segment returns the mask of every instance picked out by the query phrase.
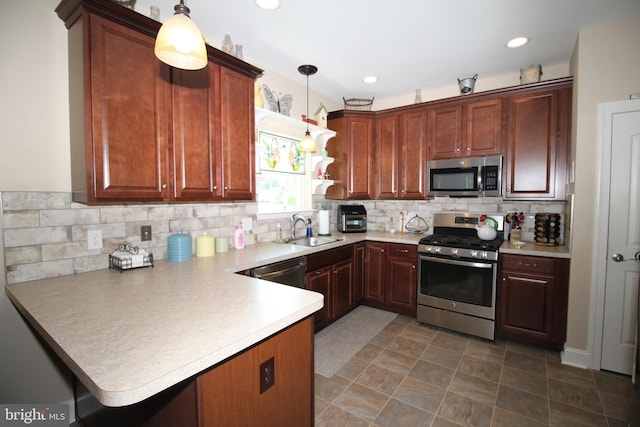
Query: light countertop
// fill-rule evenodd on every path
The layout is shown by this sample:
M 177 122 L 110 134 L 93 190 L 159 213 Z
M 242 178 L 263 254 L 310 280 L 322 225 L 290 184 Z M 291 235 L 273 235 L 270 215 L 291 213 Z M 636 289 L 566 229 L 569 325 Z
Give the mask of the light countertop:
M 333 237 L 343 239 L 331 244 L 314 248 L 280 243 L 261 243 L 205 258 L 197 258 L 182 262 L 156 261 L 154 266 L 126 271 L 102 270 L 5 286 L 7 295 L 29 322 L 100 402 L 106 406 L 123 406 L 139 402 L 205 370 L 312 314 L 323 307 L 323 296 L 318 293 L 232 273 L 365 240 L 417 244 L 422 235 L 370 231 L 366 233 L 334 233 Z M 559 247 L 537 247 L 533 242 L 518 250 L 506 241 L 499 251 L 507 253 L 569 257 L 568 251 Z

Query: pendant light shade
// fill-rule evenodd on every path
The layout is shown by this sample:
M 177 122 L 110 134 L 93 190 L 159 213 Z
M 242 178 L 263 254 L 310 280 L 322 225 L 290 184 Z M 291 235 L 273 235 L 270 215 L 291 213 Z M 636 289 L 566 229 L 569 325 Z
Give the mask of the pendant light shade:
M 309 75 L 315 74 L 318 70 L 316 66 L 312 65 L 302 65 L 298 67 L 298 71 L 302 74 L 307 76 L 307 88 L 306 111 L 306 117 L 308 121 L 309 118 Z M 316 152 L 316 146 L 315 139 L 311 135 L 309 129 L 309 125 L 307 121 L 307 127 L 306 133 L 300 142 L 300 147 L 302 151 L 309 152 Z
M 166 20 L 160 29 L 157 36 L 154 51 L 156 56 L 163 62 L 176 68 L 191 70 L 202 69 L 207 65 L 208 61 L 204 39 L 198 28 L 189 16 L 190 10 L 184 4 L 184 0 L 180 0 L 180 4 L 174 6 L 175 14 Z

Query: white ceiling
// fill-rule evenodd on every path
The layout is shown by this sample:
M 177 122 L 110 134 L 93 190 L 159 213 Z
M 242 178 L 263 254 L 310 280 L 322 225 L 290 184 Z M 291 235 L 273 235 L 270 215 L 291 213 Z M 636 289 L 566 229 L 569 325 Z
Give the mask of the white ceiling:
M 307 79 L 296 71 L 300 64 L 312 64 L 318 67 L 318 73 L 310 78 L 310 85 L 314 91 L 339 101 L 344 97 L 374 97 L 381 99 L 411 93 L 417 88 L 439 88 L 476 74 L 481 78 L 513 73 L 530 64 L 557 65 L 569 62 L 580 29 L 597 25 L 640 16 L 640 0 L 386 0 L 281 0 L 282 6 L 273 12 L 256 8 L 253 0 L 184 0 L 191 11 L 191 16 L 211 46 L 220 48 L 225 34 L 230 34 L 233 42 L 243 45 L 244 59 L 258 67 L 275 72 L 303 85 Z M 162 21 L 172 14 L 177 0 L 138 0 L 135 10 L 148 16 L 150 5 L 158 5 Z M 504 48 L 509 39 L 522 35 L 531 38 L 529 45 L 516 49 Z M 362 83 L 363 76 L 372 74 L 380 78 L 377 84 Z

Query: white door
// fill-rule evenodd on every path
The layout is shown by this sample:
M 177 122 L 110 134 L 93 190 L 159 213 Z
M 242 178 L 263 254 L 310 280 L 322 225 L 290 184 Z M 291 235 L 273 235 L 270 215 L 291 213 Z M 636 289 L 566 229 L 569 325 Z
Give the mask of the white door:
M 640 257 L 640 192 L 640 104 L 635 102 L 635 111 L 614 112 L 611 116 L 611 151 L 607 251 L 601 362 L 602 369 L 631 375 L 634 364 L 638 309 L 638 294 L 640 282 L 640 263 L 634 257 Z

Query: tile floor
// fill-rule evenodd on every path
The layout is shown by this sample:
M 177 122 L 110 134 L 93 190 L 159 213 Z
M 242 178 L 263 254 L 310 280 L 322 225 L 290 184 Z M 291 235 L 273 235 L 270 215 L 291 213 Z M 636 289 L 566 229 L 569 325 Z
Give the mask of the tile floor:
M 415 319 L 398 316 L 330 379 L 315 374 L 315 426 L 380 426 L 419 426 L 444 427 L 467 426 L 567 426 L 630 426 L 626 421 L 631 411 L 639 407 L 638 395 L 634 393 L 630 377 L 569 367 L 561 364 L 559 353 L 507 341 L 491 342 L 418 323 Z

